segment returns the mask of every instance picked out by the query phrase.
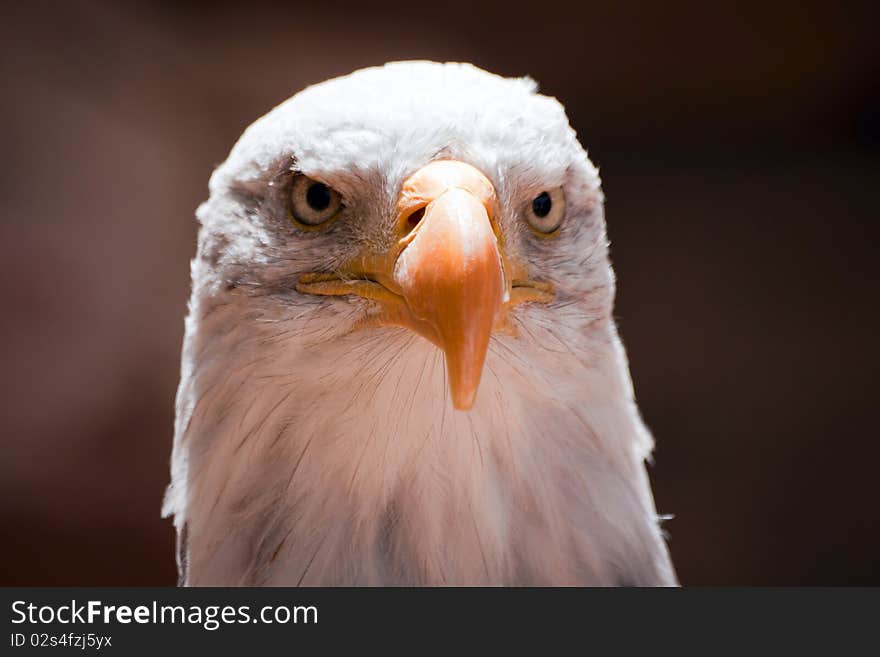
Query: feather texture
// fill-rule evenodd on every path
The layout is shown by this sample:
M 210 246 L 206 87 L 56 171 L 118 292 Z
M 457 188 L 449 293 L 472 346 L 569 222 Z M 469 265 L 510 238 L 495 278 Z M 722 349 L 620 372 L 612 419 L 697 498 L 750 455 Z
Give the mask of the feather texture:
M 304 90 L 249 127 L 210 181 L 211 198 L 199 208 L 200 231 L 182 359 L 171 481 L 163 508 L 179 529 L 182 582 L 191 585 L 517 585 L 521 584 L 672 585 L 676 580 L 656 514 L 644 463 L 653 445 L 636 407 L 625 354 L 612 319 L 614 278 L 608 259 L 600 179 L 556 100 L 538 94 L 533 81 L 503 79 L 467 65 L 407 62 L 366 70 Z M 358 328 L 376 309 L 365 299 L 298 295 L 293 284 L 303 271 L 333 271 L 366 244 L 387 245 L 396 195 L 404 178 L 433 158 L 463 159 L 483 171 L 496 187 L 504 247 L 528 264 L 532 277 L 553 282 L 558 294 L 551 304 L 524 304 L 514 310 L 515 335 L 493 335 L 476 403 L 470 412 L 454 411 L 448 397 L 442 352 L 425 340 L 400 328 Z M 303 234 L 290 225 L 283 205 L 284 181 L 293 169 L 328 183 L 346 199 L 344 215 L 327 231 Z M 564 186 L 568 212 L 554 240 L 536 238 L 522 221 L 523 208 L 543 189 Z

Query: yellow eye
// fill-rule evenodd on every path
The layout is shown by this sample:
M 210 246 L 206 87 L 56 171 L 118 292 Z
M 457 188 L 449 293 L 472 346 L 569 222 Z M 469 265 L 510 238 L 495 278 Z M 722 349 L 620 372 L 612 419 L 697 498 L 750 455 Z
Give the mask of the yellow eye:
M 326 223 L 338 213 L 342 206 L 340 194 L 325 184 L 300 174 L 294 178 L 291 186 L 289 204 L 291 212 L 295 220 L 306 227 L 316 227 Z
M 526 210 L 526 216 L 529 223 L 536 232 L 546 235 L 550 234 L 558 229 L 565 215 L 565 199 L 563 189 L 560 187 L 555 189 L 543 191 L 531 200 Z

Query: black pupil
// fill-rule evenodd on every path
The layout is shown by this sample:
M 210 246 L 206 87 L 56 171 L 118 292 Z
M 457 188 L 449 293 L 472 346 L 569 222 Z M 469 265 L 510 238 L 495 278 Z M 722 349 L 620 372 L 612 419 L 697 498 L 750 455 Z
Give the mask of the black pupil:
M 306 199 L 310 207 L 318 212 L 326 209 L 330 205 L 331 199 L 330 189 L 322 183 L 315 183 L 308 188 L 306 195 Z
M 543 192 L 535 198 L 532 203 L 532 208 L 535 215 L 542 218 L 547 216 L 550 212 L 552 207 L 552 200 L 547 192 Z

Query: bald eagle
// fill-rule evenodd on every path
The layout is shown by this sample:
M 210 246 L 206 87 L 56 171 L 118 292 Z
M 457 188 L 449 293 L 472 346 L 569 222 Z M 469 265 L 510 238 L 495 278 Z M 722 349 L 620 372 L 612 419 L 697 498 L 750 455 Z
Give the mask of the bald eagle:
M 307 88 L 251 125 L 210 179 L 210 197 L 197 211 L 200 228 L 182 356 L 170 483 L 162 512 L 176 523 L 181 584 L 189 585 L 675 585 L 676 579 L 658 519 L 644 463 L 654 445 L 635 404 L 627 360 L 612 317 L 615 282 L 609 260 L 600 179 L 557 100 L 538 94 L 532 79 L 505 79 L 463 63 L 401 62 L 360 71 Z

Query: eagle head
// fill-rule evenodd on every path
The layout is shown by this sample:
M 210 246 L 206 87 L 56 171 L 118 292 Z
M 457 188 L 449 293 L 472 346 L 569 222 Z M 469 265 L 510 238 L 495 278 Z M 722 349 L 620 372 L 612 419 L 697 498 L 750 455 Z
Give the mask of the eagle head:
M 675 577 L 660 533 L 643 462 L 653 443 L 635 408 L 625 356 L 612 319 L 614 277 L 609 263 L 600 179 L 557 100 L 538 94 L 533 80 L 501 78 L 469 65 L 404 62 L 364 70 L 305 89 L 250 126 L 210 179 L 210 197 L 196 213 L 201 225 L 182 360 L 172 472 L 165 510 L 178 524 L 182 581 L 214 584 L 673 583 Z

